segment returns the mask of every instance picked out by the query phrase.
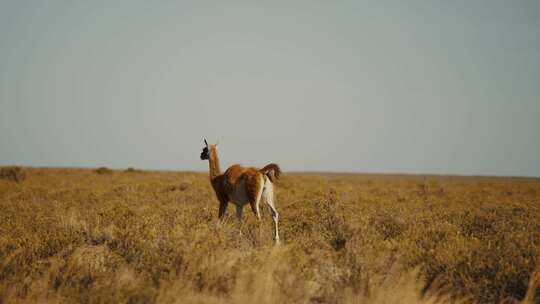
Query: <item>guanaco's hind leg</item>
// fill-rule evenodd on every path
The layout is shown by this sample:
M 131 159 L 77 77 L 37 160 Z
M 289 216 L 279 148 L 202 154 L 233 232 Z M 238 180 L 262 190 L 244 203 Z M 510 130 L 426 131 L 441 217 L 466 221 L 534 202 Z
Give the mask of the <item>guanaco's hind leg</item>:
M 265 202 L 268 206 L 271 213 L 272 218 L 274 225 L 274 238 L 277 243 L 280 243 L 278 224 L 279 219 L 279 215 L 276 209 L 274 202 L 273 184 L 268 180 L 266 180 L 265 187 L 263 194 L 264 200 Z
M 242 235 L 242 221 L 243 205 L 237 204 L 236 207 L 236 217 L 238 221 L 239 225 L 239 234 Z
M 241 205 L 236 205 L 236 217 L 237 219 L 241 224 L 242 220 L 243 206 Z
M 255 202 L 250 202 L 250 206 L 252 211 L 259 221 L 259 223 L 261 219 L 260 212 L 259 204 Z
M 272 218 L 274 223 L 275 231 L 274 237 L 275 241 L 279 243 L 280 241 L 278 225 L 279 215 L 273 203 L 269 204 L 268 204 L 271 214 Z
M 261 173 L 248 178 L 247 189 L 248 198 L 251 209 L 259 221 L 259 223 L 261 219 L 260 212 L 260 203 L 263 191 L 264 185 L 265 180 Z

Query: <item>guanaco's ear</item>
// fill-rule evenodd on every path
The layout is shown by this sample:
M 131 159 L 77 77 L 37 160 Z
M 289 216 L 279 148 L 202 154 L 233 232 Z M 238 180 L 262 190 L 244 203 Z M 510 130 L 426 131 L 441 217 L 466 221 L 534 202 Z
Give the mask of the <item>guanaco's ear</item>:
M 204 138 L 204 142 L 207 147 L 208 147 L 208 144 L 206 138 Z
M 215 146 L 217 146 L 218 145 L 220 141 L 219 142 L 219 138 L 218 136 Z

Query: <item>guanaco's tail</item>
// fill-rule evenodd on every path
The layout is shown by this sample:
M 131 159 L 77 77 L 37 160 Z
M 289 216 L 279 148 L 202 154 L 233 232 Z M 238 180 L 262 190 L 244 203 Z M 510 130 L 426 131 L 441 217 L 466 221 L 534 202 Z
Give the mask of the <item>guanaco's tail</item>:
M 281 175 L 281 171 L 280 167 L 276 164 L 274 163 L 272 163 L 267 165 L 258 171 L 265 175 L 269 178 L 271 182 L 274 182 L 279 179 L 280 175 Z

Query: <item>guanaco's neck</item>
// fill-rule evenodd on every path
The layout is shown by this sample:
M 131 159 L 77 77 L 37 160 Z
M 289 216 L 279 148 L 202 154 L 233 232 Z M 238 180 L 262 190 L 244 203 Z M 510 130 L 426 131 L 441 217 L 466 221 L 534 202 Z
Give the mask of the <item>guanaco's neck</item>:
M 221 173 L 218 155 L 216 147 L 213 145 L 211 145 L 209 151 L 209 167 L 210 179 L 212 180 L 221 175 Z

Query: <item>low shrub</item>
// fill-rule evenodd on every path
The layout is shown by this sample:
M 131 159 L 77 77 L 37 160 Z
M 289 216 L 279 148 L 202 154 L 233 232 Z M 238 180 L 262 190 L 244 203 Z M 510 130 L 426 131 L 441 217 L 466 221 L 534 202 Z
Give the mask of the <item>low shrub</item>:
M 9 167 L 4 167 L 0 168 L 0 179 L 4 179 L 11 180 L 16 182 L 20 182 L 26 179 L 26 173 L 23 169 L 23 168 L 16 166 L 11 166 Z

